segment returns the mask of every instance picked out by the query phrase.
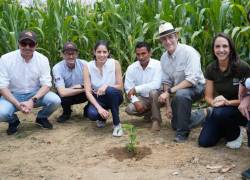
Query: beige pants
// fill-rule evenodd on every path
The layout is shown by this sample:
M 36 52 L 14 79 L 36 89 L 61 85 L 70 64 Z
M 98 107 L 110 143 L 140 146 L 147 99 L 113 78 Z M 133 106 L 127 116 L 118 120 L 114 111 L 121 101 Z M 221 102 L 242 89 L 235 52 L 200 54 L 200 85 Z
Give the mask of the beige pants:
M 149 117 L 153 120 L 151 121 L 157 121 L 161 122 L 162 121 L 161 116 L 160 109 L 161 105 L 158 101 L 158 98 L 160 94 L 160 91 L 156 90 L 151 90 L 149 93 L 149 97 L 138 96 L 138 98 L 143 105 L 146 110 L 145 112 L 141 113 L 139 113 L 137 112 L 133 103 L 131 103 L 127 106 L 125 110 L 127 114 L 131 115 L 142 116 L 151 116 Z

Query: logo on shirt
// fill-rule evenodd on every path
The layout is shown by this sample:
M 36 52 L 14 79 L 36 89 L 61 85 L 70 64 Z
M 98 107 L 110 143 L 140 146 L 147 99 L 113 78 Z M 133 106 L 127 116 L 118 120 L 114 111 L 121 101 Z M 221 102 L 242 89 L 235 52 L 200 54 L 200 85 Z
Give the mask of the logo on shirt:
M 239 80 L 240 82 L 239 78 L 233 78 L 233 85 L 235 86 L 239 85 Z
M 60 80 L 60 77 L 57 77 L 57 79 L 56 77 L 54 81 L 56 82 Z

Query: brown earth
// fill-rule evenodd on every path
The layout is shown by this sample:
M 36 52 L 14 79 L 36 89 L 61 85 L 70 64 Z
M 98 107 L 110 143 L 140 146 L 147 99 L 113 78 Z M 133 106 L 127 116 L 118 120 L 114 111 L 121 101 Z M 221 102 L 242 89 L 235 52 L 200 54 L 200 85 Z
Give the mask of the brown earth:
M 225 147 L 225 142 L 221 141 L 218 146 L 211 148 L 200 148 L 197 144 L 197 139 L 201 128 L 194 129 L 191 133 L 189 139 L 186 143 L 179 144 L 173 143 L 174 132 L 170 127 L 169 122 L 164 118 L 162 130 L 154 133 L 150 131 L 151 124 L 138 117 L 128 116 L 124 113 L 124 108 L 121 108 L 121 118 L 123 123 L 129 123 L 134 124 L 137 128 L 138 148 L 138 152 L 137 156 L 129 156 L 124 148 L 129 139 L 127 134 L 120 138 L 112 137 L 112 125 L 111 120 L 108 121 L 107 127 L 103 129 L 99 129 L 95 126 L 95 122 L 90 121 L 82 117 L 82 105 L 78 105 L 74 107 L 74 112 L 71 120 L 63 124 L 56 123 L 56 118 L 61 114 L 61 109 L 54 113 L 50 119 L 54 126 L 54 130 L 48 130 L 42 129 L 34 123 L 35 116 L 33 114 L 28 116 L 18 113 L 21 123 L 18 133 L 12 136 L 6 136 L 7 123 L 0 123 L 0 180 L 63 180 L 77 180 L 84 179 L 97 180 L 101 179 L 108 180 L 143 180 L 174 179 L 178 180 L 185 179 L 189 179 L 208 180 L 212 179 L 221 180 L 230 180 L 241 179 L 240 172 L 250 166 L 250 149 L 248 149 L 245 134 L 243 146 L 238 150 L 232 150 Z

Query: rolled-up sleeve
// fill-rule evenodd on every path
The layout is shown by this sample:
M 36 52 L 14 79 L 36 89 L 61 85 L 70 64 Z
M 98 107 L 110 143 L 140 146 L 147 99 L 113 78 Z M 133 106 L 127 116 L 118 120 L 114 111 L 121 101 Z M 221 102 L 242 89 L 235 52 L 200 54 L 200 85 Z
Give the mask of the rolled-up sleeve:
M 187 65 L 184 72 L 185 74 L 185 79 L 193 84 L 194 86 L 197 85 L 197 84 L 199 80 L 200 74 L 202 73 L 201 71 L 200 56 L 198 52 L 194 50 L 190 51 L 189 52 L 189 53 L 187 57 Z
M 45 58 L 40 65 L 41 65 L 41 75 L 39 81 L 40 79 L 41 86 L 47 85 L 47 86 L 51 87 L 52 85 L 51 81 L 52 81 L 51 75 L 50 72 L 50 67 L 49 62 L 47 58 Z
M 9 76 L 8 69 L 7 65 L 4 63 L 3 59 L 0 59 L 0 89 L 7 88 L 9 85 L 10 80 Z

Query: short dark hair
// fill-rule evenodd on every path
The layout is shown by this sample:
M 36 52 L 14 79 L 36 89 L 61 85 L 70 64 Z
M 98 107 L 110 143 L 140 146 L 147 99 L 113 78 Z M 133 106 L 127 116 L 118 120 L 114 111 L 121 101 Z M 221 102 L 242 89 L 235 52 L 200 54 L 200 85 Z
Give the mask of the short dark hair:
M 213 58 L 216 60 L 217 64 L 217 68 L 218 66 L 218 60 L 214 52 L 214 47 L 216 39 L 219 37 L 225 38 L 228 42 L 230 50 L 229 57 L 229 68 L 235 73 L 237 72 L 239 63 L 240 60 L 235 48 L 234 44 L 232 40 L 229 36 L 229 35 L 226 34 L 222 32 L 220 33 L 219 33 L 213 38 L 212 45 L 212 50 Z
M 145 47 L 149 53 L 151 50 L 151 49 L 150 45 L 146 42 L 137 42 L 136 46 L 135 47 L 135 51 L 138 47 L 139 48 Z

